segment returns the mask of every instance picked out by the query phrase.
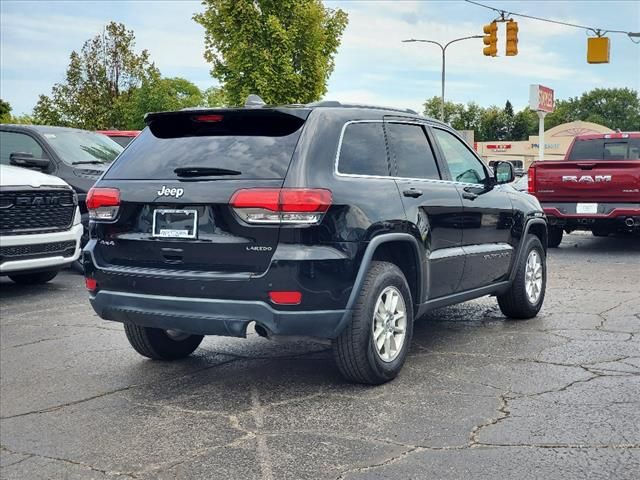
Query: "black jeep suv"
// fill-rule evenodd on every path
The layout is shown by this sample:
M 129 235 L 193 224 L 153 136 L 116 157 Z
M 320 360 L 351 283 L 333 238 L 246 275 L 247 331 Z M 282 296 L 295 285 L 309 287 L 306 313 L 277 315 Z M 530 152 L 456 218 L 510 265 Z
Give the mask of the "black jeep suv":
M 376 384 L 395 378 L 405 361 L 412 336 L 413 320 L 429 310 L 487 295 L 496 295 L 502 312 L 510 318 L 531 318 L 540 310 L 545 295 L 547 224 L 537 199 L 512 188 L 513 166 L 499 162 L 492 172 L 450 127 L 408 111 L 323 102 L 309 105 L 196 110 L 148 114 L 146 129 L 129 145 L 88 194 L 91 239 L 84 251 L 86 282 L 94 310 L 104 319 L 122 322 L 132 347 L 146 357 L 167 360 L 185 357 L 196 349 L 206 334 L 243 337 L 252 321 L 258 334 L 267 337 L 308 337 L 332 341 L 339 370 L 351 381 Z

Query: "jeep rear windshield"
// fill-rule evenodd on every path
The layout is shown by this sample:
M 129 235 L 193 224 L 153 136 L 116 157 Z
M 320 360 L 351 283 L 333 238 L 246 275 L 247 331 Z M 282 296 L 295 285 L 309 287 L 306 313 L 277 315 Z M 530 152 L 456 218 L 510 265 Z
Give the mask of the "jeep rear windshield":
M 147 119 L 148 126 L 126 149 L 104 177 L 109 179 L 154 180 L 182 178 L 196 180 L 221 179 L 279 179 L 284 178 L 301 133 L 305 118 L 273 110 L 266 111 L 256 110 L 180 112 L 150 115 Z
M 629 139 L 600 139 L 576 140 L 572 148 L 569 153 L 568 160 L 638 160 L 640 157 L 640 138 L 631 138 Z

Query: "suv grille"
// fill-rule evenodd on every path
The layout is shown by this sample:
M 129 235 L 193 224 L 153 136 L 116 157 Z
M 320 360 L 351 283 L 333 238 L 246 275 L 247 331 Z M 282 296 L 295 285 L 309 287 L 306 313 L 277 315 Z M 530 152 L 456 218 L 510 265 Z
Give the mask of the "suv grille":
M 7 261 L 11 261 L 61 255 L 64 257 L 71 257 L 75 253 L 76 241 L 62 241 L 43 244 L 23 245 L 4 247 L 0 247 L 0 263 Z
M 67 229 L 71 226 L 75 211 L 75 204 L 74 193 L 69 190 L 57 190 L 50 191 L 29 190 L 25 191 L 8 191 L 0 192 L 0 234 L 17 234 L 44 233 Z

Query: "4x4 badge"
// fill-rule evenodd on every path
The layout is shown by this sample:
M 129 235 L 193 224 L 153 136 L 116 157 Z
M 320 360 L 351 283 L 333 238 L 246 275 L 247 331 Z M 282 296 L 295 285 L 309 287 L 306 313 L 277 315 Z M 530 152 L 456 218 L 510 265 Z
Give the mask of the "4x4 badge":
M 180 188 L 169 188 L 164 185 L 163 185 L 161 189 L 157 192 L 158 196 L 172 196 L 176 198 L 180 198 L 184 193 L 184 189 Z

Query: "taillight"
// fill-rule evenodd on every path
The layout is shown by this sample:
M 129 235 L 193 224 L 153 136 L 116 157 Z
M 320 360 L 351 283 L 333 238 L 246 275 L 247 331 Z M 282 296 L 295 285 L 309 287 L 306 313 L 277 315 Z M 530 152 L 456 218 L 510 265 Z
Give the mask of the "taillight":
M 224 119 L 223 115 L 208 114 L 206 115 L 198 115 L 193 117 L 193 120 L 197 122 L 202 122 L 211 123 L 220 122 Z
M 283 188 L 256 188 L 254 189 L 242 189 L 235 192 L 230 201 L 231 206 L 239 217 L 247 223 L 262 224 L 316 224 L 320 222 L 331 204 L 332 200 L 331 191 L 324 189 Z
M 528 173 L 528 192 L 532 194 L 536 194 L 536 170 L 533 166 L 529 168 Z
M 116 219 L 120 204 L 120 193 L 118 189 L 114 188 L 106 188 L 94 187 L 89 190 L 86 199 L 86 203 L 90 219 L 99 221 L 104 220 L 108 221 Z

